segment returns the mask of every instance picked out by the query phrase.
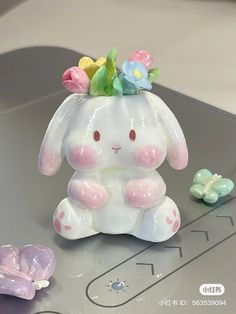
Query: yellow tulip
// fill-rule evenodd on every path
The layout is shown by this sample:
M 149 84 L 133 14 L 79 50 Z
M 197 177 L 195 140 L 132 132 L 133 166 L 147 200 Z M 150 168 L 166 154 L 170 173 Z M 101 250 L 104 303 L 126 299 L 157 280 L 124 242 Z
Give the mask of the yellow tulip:
M 98 58 L 95 62 L 90 57 L 84 56 L 86 57 L 82 57 L 79 61 L 78 66 L 85 71 L 89 78 L 91 80 L 96 71 L 102 66 L 106 64 L 106 58 L 102 57 Z

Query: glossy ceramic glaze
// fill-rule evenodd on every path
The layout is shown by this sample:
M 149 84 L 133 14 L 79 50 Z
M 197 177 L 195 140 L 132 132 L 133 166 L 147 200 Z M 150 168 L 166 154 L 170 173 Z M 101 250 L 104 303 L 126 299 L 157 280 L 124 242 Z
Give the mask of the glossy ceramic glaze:
M 210 171 L 207 169 L 202 169 L 198 171 L 197 172 L 193 179 L 193 184 L 190 189 L 190 193 L 195 197 L 199 199 L 203 199 L 205 202 L 209 203 L 213 203 L 217 202 L 219 198 L 223 197 L 230 193 L 234 188 L 234 182 L 231 180 L 227 178 L 222 178 L 222 175 L 214 174 Z
M 76 171 L 68 185 L 68 196 L 58 206 L 54 214 L 53 223 L 57 232 L 67 239 L 77 239 L 93 235 L 100 232 L 113 234 L 128 233 L 145 240 L 157 242 L 166 240 L 176 233 L 180 225 L 180 216 L 177 206 L 169 197 L 165 196 L 166 188 L 164 181 L 156 170 L 166 158 L 173 168 L 179 170 L 185 168 L 188 162 L 188 152 L 184 136 L 180 126 L 173 114 L 159 97 L 149 92 L 142 92 L 137 95 L 107 97 L 103 96 L 96 97 L 74 94 L 68 97 L 59 108 L 52 119 L 46 132 L 39 155 L 39 169 L 43 175 L 53 175 L 58 171 L 65 156 L 68 162 Z
M 21 249 L 11 245 L 0 246 L 0 294 L 12 295 L 24 299 L 31 300 L 35 295 L 36 290 L 41 290 L 49 285 L 49 280 L 55 269 L 55 256 L 52 250 L 42 245 L 28 245 Z

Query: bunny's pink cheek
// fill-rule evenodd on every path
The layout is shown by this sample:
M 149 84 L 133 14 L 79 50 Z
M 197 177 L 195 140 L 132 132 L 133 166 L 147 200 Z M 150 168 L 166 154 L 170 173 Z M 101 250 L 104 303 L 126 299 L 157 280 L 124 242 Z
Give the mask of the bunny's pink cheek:
M 134 159 L 136 164 L 141 167 L 146 168 L 155 168 L 161 164 L 163 162 L 164 158 L 164 153 L 158 146 L 152 145 L 148 145 L 136 151 L 134 155 Z
M 68 159 L 73 168 L 78 169 L 91 169 L 95 167 L 96 165 L 96 154 L 95 150 L 88 146 L 84 146 L 82 145 L 80 146 L 72 147 L 69 152 L 68 157 Z

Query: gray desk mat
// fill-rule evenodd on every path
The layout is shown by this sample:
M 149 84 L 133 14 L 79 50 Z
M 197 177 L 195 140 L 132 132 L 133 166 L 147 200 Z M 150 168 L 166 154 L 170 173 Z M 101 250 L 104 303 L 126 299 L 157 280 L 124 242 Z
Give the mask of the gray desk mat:
M 127 235 L 100 235 L 77 241 L 68 241 L 55 234 L 52 225 L 52 211 L 66 194 L 67 183 L 73 172 L 65 162 L 59 173 L 53 177 L 44 177 L 37 171 L 37 156 L 43 135 L 51 117 L 67 93 L 56 88 L 53 94 L 43 93 L 25 103 L 19 101 L 7 111 L 5 103 L 0 116 L 0 169 L 1 187 L 0 191 L 1 207 L 0 234 L 1 244 L 11 243 L 20 246 L 30 243 L 41 243 L 49 246 L 55 251 L 57 259 L 57 267 L 49 288 L 39 291 L 33 301 L 26 301 L 7 296 L 0 296 L 0 314 L 26 314 L 43 313 L 78 314 L 113 313 L 118 314 L 135 313 L 140 314 L 146 311 L 151 314 L 162 313 L 234 313 L 236 304 L 235 298 L 236 264 L 235 244 L 236 224 L 236 201 L 233 194 L 212 206 L 192 200 L 188 192 L 194 172 L 205 167 L 236 180 L 235 165 L 236 150 L 235 145 L 236 120 L 234 116 L 218 110 L 195 100 L 160 86 L 155 86 L 154 92 L 163 98 L 178 118 L 185 132 L 190 152 L 190 162 L 188 168 L 179 172 L 171 169 L 166 162 L 159 170 L 167 184 L 167 194 L 177 202 L 181 211 L 182 225 L 179 233 L 167 242 L 156 244 L 143 241 Z M 204 283 L 221 283 L 225 288 L 225 294 L 217 297 L 202 296 L 199 292 L 199 286 Z M 227 305 L 194 305 L 197 300 L 206 300 L 220 302 Z M 11 102 L 14 97 L 10 95 Z

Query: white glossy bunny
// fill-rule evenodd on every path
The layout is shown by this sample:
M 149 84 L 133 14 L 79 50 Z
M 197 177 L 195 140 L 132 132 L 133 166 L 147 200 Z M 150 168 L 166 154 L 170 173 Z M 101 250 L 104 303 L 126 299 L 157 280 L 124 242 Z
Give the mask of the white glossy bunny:
M 53 222 L 56 230 L 63 237 L 69 239 L 78 239 L 100 233 L 120 234 L 124 233 L 133 235 L 139 238 L 150 241 L 157 242 L 166 240 L 176 233 L 180 225 L 180 216 L 177 206 L 169 197 L 165 196 L 166 186 L 162 178 L 155 169 L 159 167 L 166 158 L 174 169 L 184 169 L 188 162 L 188 151 L 182 130 L 174 115 L 159 97 L 149 92 L 142 92 L 137 95 L 123 96 L 99 97 L 72 95 L 65 100 L 56 112 L 49 125 L 42 144 L 39 157 L 39 169 L 43 175 L 52 175 L 56 173 L 60 166 L 65 155 L 68 162 L 76 171 L 68 185 L 68 196 L 58 206 L 54 214 Z

